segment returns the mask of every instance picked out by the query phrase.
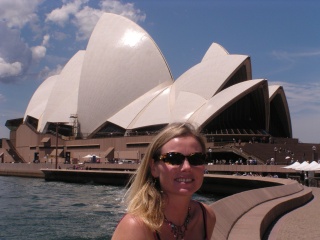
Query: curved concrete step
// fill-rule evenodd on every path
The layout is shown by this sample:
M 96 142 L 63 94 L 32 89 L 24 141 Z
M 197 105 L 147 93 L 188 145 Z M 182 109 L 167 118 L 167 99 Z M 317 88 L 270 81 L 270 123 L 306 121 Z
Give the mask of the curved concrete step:
M 254 227 L 256 233 L 254 238 L 249 238 L 255 240 L 260 238 L 260 237 L 272 221 L 286 211 L 288 211 L 302 205 L 312 197 L 312 191 L 293 180 L 288 180 L 284 185 L 262 188 L 242 192 L 222 199 L 210 205 L 215 210 L 217 221 L 211 239 L 218 240 L 224 240 L 236 236 L 234 239 L 245 239 L 247 240 Z M 255 219 L 254 225 L 246 226 L 246 221 L 249 221 L 251 216 L 258 216 L 259 220 Z M 245 237 L 241 238 L 240 233 Z
M 309 201 L 312 197 L 312 190 L 309 188 L 303 188 L 305 189 L 295 194 L 294 194 L 276 199 L 263 203 L 255 207 L 243 215 L 235 224 L 231 230 L 228 239 L 231 240 L 236 240 L 240 239 L 253 240 L 261 239 L 270 225 L 280 216 L 286 212 L 290 211 L 304 204 Z

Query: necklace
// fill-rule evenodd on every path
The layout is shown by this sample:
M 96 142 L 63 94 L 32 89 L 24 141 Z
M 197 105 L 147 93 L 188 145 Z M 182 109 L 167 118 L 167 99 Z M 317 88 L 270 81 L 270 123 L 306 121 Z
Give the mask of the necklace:
M 190 218 L 190 210 L 191 208 L 189 206 L 188 211 L 188 212 L 185 220 L 183 224 L 179 226 L 180 225 L 176 225 L 167 219 L 165 215 L 164 218 L 164 219 L 167 224 L 168 224 L 171 229 L 171 231 L 173 234 L 175 239 L 179 239 L 184 240 L 185 233 L 187 229 L 187 225 L 189 224 Z

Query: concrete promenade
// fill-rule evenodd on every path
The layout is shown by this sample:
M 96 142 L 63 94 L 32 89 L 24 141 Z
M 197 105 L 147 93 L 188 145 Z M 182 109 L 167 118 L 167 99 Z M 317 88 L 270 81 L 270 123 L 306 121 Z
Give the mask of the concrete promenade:
M 316 239 L 320 239 L 320 228 L 319 224 L 320 218 L 320 188 L 312 188 L 312 191 L 314 198 L 306 204 L 286 214 L 277 221 L 269 235 L 269 240 L 284 240 L 288 239 L 293 240 Z

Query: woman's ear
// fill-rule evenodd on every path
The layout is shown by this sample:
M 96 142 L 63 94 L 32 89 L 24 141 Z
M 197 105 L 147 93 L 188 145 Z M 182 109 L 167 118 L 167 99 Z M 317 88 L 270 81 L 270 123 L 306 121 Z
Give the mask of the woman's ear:
M 153 158 L 150 162 L 150 167 L 151 173 L 154 178 L 158 178 L 159 177 L 159 173 L 157 165 L 154 160 Z

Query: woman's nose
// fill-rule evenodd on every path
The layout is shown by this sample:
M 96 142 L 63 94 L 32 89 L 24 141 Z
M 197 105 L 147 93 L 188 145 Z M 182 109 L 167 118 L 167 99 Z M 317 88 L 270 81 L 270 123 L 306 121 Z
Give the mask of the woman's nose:
M 183 163 L 182 162 L 182 166 L 181 170 L 188 170 L 192 167 L 191 166 L 187 158 L 186 157 Z

